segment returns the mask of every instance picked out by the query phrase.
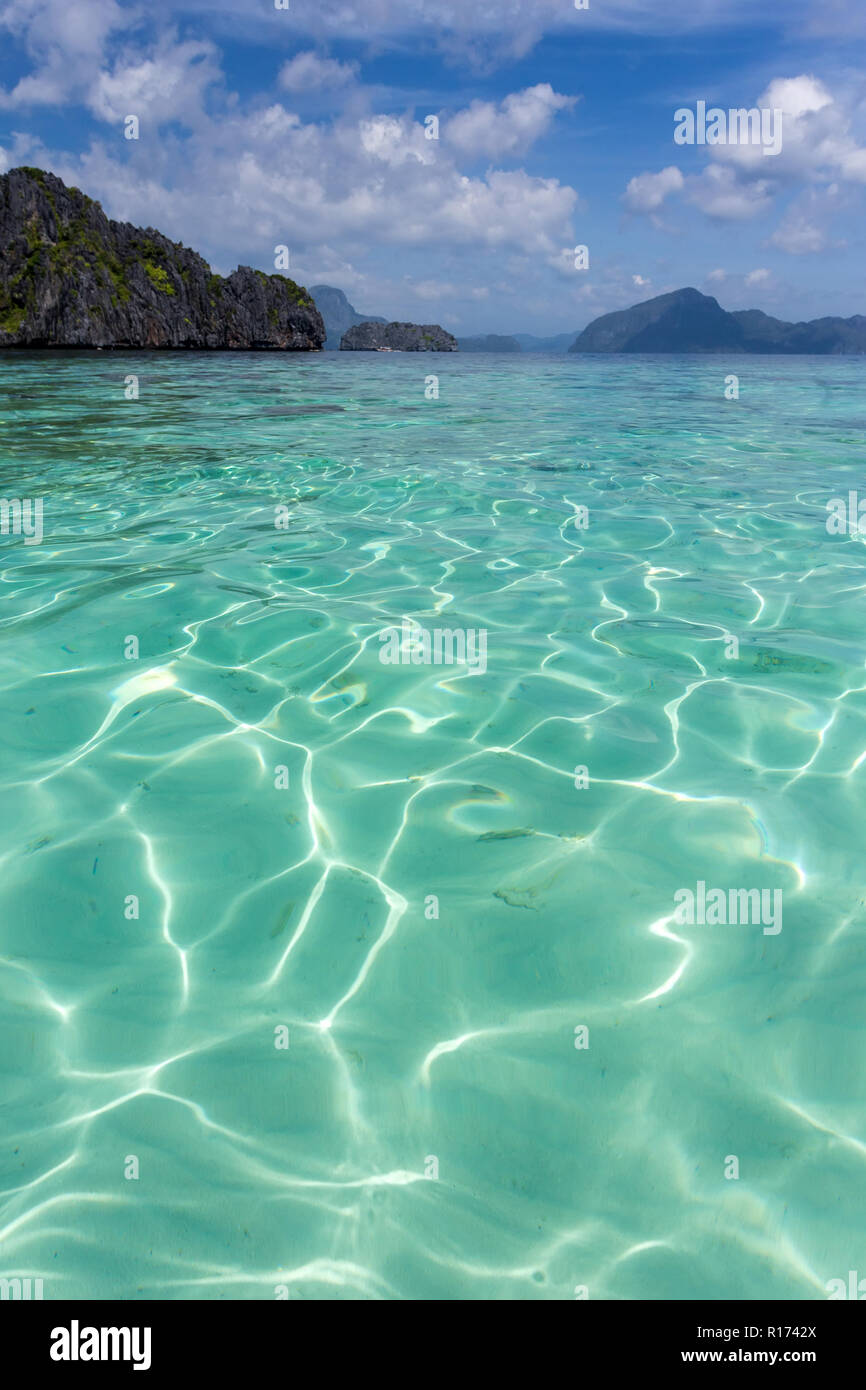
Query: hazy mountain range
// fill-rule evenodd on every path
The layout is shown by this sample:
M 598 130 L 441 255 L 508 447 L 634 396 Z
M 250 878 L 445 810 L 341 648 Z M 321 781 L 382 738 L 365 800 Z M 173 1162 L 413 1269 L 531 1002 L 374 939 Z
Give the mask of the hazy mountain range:
M 832 317 L 791 324 L 756 310 L 726 312 L 715 299 L 692 288 L 685 288 L 597 318 L 584 329 L 568 351 L 575 352 L 610 353 L 659 353 L 668 352 L 701 353 L 858 354 L 866 352 L 866 317 L 859 315 L 847 319 Z
M 327 348 L 355 350 L 505 352 L 649 353 L 866 354 L 866 315 L 791 323 L 757 310 L 726 312 L 713 297 L 687 287 L 599 317 L 578 333 L 541 338 L 527 334 L 454 337 L 438 325 L 416 325 L 359 313 L 339 288 L 320 284 L 308 291 L 287 277 L 241 266 L 227 278 L 214 274 L 200 255 L 151 228 L 142 229 L 107 218 L 99 204 L 46 171 L 22 166 L 0 177 L 0 346 L 203 348 L 292 351 Z
M 796 324 L 775 318 L 759 310 L 724 311 L 715 298 L 688 287 L 597 318 L 582 331 L 543 338 L 531 334 L 459 336 L 460 350 L 475 352 L 703 353 L 858 354 L 866 352 L 866 317 L 857 315 L 850 318 L 828 317 Z M 363 322 L 341 292 L 320 285 L 312 290 L 329 332 L 327 346 L 338 346 L 337 333 L 348 315 L 354 315 L 352 322 Z M 340 296 L 342 317 L 329 322 L 331 296 Z

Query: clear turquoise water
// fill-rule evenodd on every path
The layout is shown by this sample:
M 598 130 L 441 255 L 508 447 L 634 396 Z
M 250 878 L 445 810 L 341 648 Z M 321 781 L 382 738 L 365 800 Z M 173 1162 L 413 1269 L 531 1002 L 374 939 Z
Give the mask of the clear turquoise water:
M 44 543 L 1 540 L 0 1274 L 45 1278 L 45 1297 L 267 1299 L 283 1284 L 293 1298 L 571 1299 L 585 1285 L 591 1299 L 824 1298 L 826 1280 L 866 1271 L 863 844 L 866 719 L 864 538 L 827 535 L 825 502 L 865 483 L 863 360 L 788 359 L 6 354 L 0 362 L 0 495 L 45 497 Z M 407 615 L 426 625 L 488 630 L 487 672 L 380 663 L 378 633 Z M 674 892 L 696 884 L 783 889 L 784 930 L 673 924 Z M 741 400 L 724 400 L 724 377 L 740 374 Z M 140 375 L 140 401 L 123 399 L 128 373 Z M 276 505 L 290 507 L 289 530 L 274 529 Z M 440 375 L 440 399 L 423 395 L 428 373 Z

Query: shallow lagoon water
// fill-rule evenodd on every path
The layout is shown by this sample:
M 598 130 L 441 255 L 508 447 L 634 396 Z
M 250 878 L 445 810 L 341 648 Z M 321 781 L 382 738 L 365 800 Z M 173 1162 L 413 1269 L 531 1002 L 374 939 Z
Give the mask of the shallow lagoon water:
M 863 359 L 5 353 L 0 360 L 0 496 L 44 498 L 44 541 L 0 540 L 0 866 L 0 1273 L 44 1278 L 45 1298 L 274 1299 L 533 1299 L 826 1298 L 826 1281 L 866 1270 L 863 832 L 866 772 L 865 538 L 828 534 L 826 502 L 865 485 Z M 381 663 L 379 633 L 407 617 L 427 627 L 487 631 L 486 671 Z M 783 930 L 673 922 L 675 892 L 697 885 L 783 890 Z M 740 400 L 724 399 L 728 374 L 740 376 Z

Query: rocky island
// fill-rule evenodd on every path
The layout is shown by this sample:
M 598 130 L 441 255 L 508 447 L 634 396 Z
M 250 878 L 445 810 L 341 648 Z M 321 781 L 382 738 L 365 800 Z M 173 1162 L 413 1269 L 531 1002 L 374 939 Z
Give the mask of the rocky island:
M 48 172 L 22 166 L 0 177 L 0 347 L 140 348 L 305 351 L 323 348 L 325 327 L 311 295 L 287 277 L 242 266 L 225 278 L 215 274 L 200 255 L 151 228 L 142 229 L 107 218 L 100 204 Z
M 451 352 L 458 351 L 458 341 L 438 325 L 420 325 L 398 322 L 383 324 L 372 322 L 364 322 L 349 329 L 342 338 L 341 351 L 442 351 Z

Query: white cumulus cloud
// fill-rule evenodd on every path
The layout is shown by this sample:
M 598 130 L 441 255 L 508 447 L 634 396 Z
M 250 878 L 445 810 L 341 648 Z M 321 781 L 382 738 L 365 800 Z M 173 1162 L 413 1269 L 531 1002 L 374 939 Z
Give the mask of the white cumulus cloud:
M 95 115 L 107 122 L 120 122 L 131 113 L 158 126 L 177 119 L 193 126 L 200 122 L 205 96 L 209 88 L 222 78 L 215 46 L 207 40 L 176 42 L 174 34 L 168 34 L 160 41 L 152 55 L 126 61 L 120 60 L 109 70 L 101 72 L 90 87 L 88 104 Z
M 336 60 L 319 57 L 313 50 L 298 54 L 281 67 L 278 78 L 279 85 L 285 90 L 293 92 L 302 92 L 344 86 L 353 81 L 357 74 L 357 63 L 342 63 Z
M 670 194 L 680 191 L 684 185 L 684 179 L 679 167 L 669 166 L 656 173 L 646 172 L 632 178 L 628 183 L 623 199 L 629 211 L 640 213 L 652 213 L 659 209 Z
M 519 92 L 510 94 L 499 104 L 477 100 L 449 120 L 444 128 L 444 139 L 453 147 L 469 157 L 481 156 L 498 157 L 524 154 L 549 128 L 557 112 L 574 106 L 577 98 L 556 93 L 549 83 L 543 83 Z
M 771 184 L 766 180 L 752 180 L 738 178 L 737 171 L 729 166 L 712 163 L 699 175 L 687 181 L 687 198 L 709 217 L 724 221 L 743 221 L 751 219 L 767 211 L 771 205 Z

